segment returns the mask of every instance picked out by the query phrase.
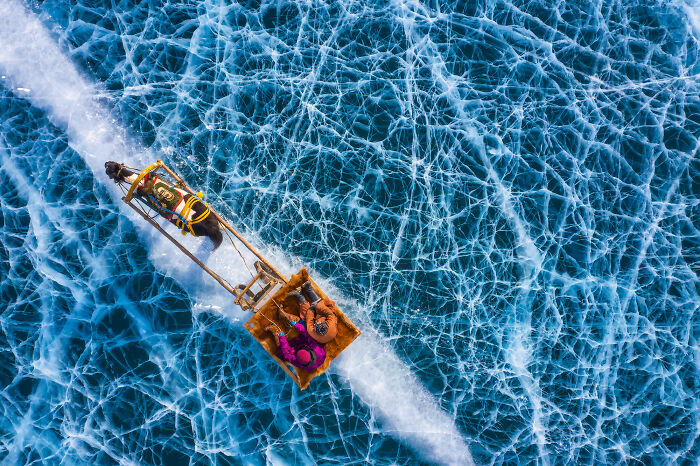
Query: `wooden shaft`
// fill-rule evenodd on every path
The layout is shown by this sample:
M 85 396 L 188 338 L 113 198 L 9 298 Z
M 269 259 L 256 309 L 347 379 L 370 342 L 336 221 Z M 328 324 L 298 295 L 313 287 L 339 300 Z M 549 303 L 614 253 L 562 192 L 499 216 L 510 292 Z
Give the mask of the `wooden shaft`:
M 298 386 L 302 386 L 299 378 L 295 373 L 290 370 L 286 362 L 283 361 L 275 355 L 272 355 L 273 358 L 282 368 L 297 384 Z
M 234 295 L 236 295 L 235 290 L 220 276 L 215 272 L 209 268 L 188 250 L 179 242 L 172 237 L 172 236 L 140 209 L 127 200 L 123 197 L 124 202 L 141 215 L 141 216 L 158 230 L 172 242 L 186 255 L 190 258 L 222 285 L 225 289 Z
M 237 296 L 235 301 L 237 305 L 239 303 L 238 302 L 241 298 L 252 286 L 258 279 L 262 276 L 263 272 L 259 272 L 248 284 Z
M 256 256 L 286 283 L 288 280 L 249 243 L 230 225 L 216 212 L 210 207 L 210 211 L 215 215 L 220 224 L 221 224 L 226 228 L 238 239 L 244 244 L 246 248 L 252 252 Z M 185 181 L 176 174 L 159 159 L 157 162 L 187 191 L 192 195 L 197 195 L 185 182 Z

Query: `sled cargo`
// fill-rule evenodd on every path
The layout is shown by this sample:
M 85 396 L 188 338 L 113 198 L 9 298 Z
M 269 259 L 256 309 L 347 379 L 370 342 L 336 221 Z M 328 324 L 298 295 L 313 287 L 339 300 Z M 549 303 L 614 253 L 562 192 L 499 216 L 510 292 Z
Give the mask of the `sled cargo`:
M 151 200 L 145 199 L 138 195 L 137 188 L 148 177 L 164 180 L 175 188 L 185 191 L 204 203 L 202 193 L 196 193 L 173 171 L 160 160 L 143 170 L 136 170 L 138 177 L 131 183 L 122 200 L 133 209 L 228 291 L 234 296 L 233 302 L 244 310 L 252 312 L 253 316 L 243 325 L 302 391 L 308 387 L 312 379 L 325 372 L 333 360 L 362 333 L 336 305 L 335 310 L 338 320 L 337 326 L 338 332 L 336 338 L 325 345 L 326 358 L 323 364 L 311 372 L 299 369 L 277 357 L 275 341 L 271 334 L 264 329 L 273 322 L 290 340 L 299 334 L 288 322 L 279 319 L 277 310 L 282 309 L 287 313 L 298 317 L 300 312 L 298 301 L 288 296 L 289 292 L 295 290 L 308 281 L 319 296 L 325 299 L 330 298 L 310 277 L 305 267 L 288 279 L 282 274 L 213 209 L 207 205 L 208 210 L 215 215 L 220 227 L 239 253 L 244 264 L 251 274 L 251 280 L 247 283 L 233 286 L 216 272 L 207 266 L 164 228 L 154 220 L 162 209 Z M 235 242 L 236 239 L 257 258 L 251 270 Z M 181 230 L 186 234 L 185 225 Z

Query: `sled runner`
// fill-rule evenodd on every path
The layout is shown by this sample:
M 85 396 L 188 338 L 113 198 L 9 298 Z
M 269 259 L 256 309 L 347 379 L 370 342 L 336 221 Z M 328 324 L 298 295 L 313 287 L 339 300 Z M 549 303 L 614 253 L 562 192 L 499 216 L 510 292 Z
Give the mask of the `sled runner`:
M 337 306 L 332 307 L 337 318 L 337 336 L 324 345 L 326 356 L 322 364 L 312 371 L 302 370 L 278 357 L 275 337 L 264 328 L 273 325 L 290 340 L 300 335 L 282 315 L 292 316 L 298 320 L 301 311 L 298 300 L 288 295 L 308 282 L 321 299 L 329 298 L 309 276 L 307 270 L 303 268 L 288 280 L 229 224 L 204 201 L 202 193 L 196 193 L 173 171 L 161 161 L 156 162 L 143 170 L 135 170 L 113 162 L 106 162 L 107 174 L 121 186 L 126 194 L 121 199 L 234 296 L 233 302 L 254 315 L 243 325 L 302 390 L 308 387 L 312 379 L 326 371 L 332 361 L 360 335 L 360 331 Z M 233 286 L 216 272 L 207 266 L 154 219 L 159 216 L 164 217 L 180 228 L 183 235 L 210 236 L 216 247 L 222 242 L 221 229 L 236 249 L 251 275 L 250 282 Z M 236 245 L 236 240 L 257 258 L 251 269 Z

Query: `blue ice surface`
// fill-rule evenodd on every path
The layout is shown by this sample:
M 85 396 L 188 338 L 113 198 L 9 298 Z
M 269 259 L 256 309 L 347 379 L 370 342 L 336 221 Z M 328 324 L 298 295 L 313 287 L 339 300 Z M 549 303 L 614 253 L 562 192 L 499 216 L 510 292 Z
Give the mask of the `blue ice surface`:
M 215 2 L 49 2 L 30 6 L 74 67 L 95 86 L 98 105 L 108 109 L 114 128 L 127 128 L 126 145 L 142 147 L 173 165 L 236 224 L 308 267 L 359 307 L 351 310 L 409 371 L 387 374 L 400 398 L 378 400 L 350 370 L 331 371 L 300 393 L 240 325 L 193 290 L 185 275 L 153 258 L 159 243 L 147 240 L 109 191 L 114 188 L 96 171 L 88 125 L 62 116 L 84 101 L 86 91 L 65 80 L 49 87 L 24 87 L 22 79 L 61 72 L 34 59 L 8 60 L 15 10 L 0 18 L 0 177 L 0 456 L 5 463 L 153 464 L 376 463 L 452 462 L 440 438 L 426 440 L 432 416 L 448 416 L 477 463 L 557 464 L 562 463 L 696 464 L 700 455 L 700 235 L 699 85 L 697 9 L 686 3 L 618 2 Z M 413 377 L 439 407 L 410 434 L 403 429 L 414 392 L 400 391 Z

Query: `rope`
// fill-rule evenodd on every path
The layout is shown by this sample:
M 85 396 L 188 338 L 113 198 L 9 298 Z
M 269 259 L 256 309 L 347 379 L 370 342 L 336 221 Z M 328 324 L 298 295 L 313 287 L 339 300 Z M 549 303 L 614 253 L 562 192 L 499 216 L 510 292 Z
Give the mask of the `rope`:
M 251 276 L 251 279 L 255 277 L 247 262 L 241 252 L 236 245 L 234 240 L 227 228 L 223 228 L 227 235 L 230 241 L 234 248 L 238 253 Z M 280 333 L 282 333 L 286 335 L 277 324 L 264 314 L 261 314 L 266 320 L 277 327 Z M 274 296 L 269 297 L 273 303 L 277 308 L 278 310 L 282 310 L 282 306 L 275 300 Z M 264 290 L 263 285 L 258 282 L 256 282 L 260 290 Z
M 228 229 L 224 228 L 223 229 L 226 233 L 230 241 L 234 248 L 238 253 L 242 260 L 246 268 L 249 272 L 251 275 L 251 277 L 255 277 L 255 275 L 250 268 L 247 263 L 247 262 L 241 252 L 236 245 L 234 240 L 231 235 L 231 234 Z M 261 288 L 262 290 L 262 285 Z
M 286 336 L 286 333 L 282 331 L 282 330 L 279 325 L 264 314 L 261 314 L 261 315 L 277 328 L 279 332 Z

